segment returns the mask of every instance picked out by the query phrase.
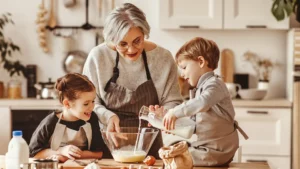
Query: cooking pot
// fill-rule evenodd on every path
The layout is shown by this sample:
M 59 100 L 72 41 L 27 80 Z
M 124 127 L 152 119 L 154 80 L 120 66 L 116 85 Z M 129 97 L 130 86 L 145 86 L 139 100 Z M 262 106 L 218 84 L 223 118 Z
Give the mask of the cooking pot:
M 35 88 L 38 89 L 40 94 L 36 97 L 43 99 L 56 99 L 57 97 L 57 93 L 54 87 L 55 83 L 51 81 L 51 78 L 49 78 L 48 82 L 39 82 L 39 83 L 34 85 Z

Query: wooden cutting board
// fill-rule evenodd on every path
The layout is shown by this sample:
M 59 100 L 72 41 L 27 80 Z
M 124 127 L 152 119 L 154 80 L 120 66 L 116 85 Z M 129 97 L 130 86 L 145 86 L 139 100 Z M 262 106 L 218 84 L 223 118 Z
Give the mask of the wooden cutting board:
M 233 83 L 234 81 L 234 54 L 232 50 L 230 49 L 223 49 L 221 53 L 221 59 L 220 57 L 221 63 L 221 76 L 223 77 L 223 81 L 226 83 Z
M 194 169 L 270 169 L 270 168 L 267 163 L 259 162 L 255 162 L 251 163 L 231 163 L 229 166 L 225 167 L 194 167 Z M 125 167 L 128 169 L 130 164 L 122 163 L 115 162 L 114 160 L 110 159 L 103 159 L 98 162 L 101 169 L 121 169 Z M 61 169 L 84 169 L 84 167 L 79 165 L 73 161 L 71 160 L 67 160 L 61 167 Z M 163 163 L 163 161 L 161 160 L 157 160 L 154 166 L 152 166 L 152 169 L 157 169 L 161 168 L 162 169 Z M 139 165 L 143 165 L 143 167 L 144 169 L 148 169 L 149 167 L 140 163 L 136 164 L 134 164 L 134 169 L 138 169 Z
M 102 168 L 100 169 L 121 169 L 125 167 L 129 168 L 130 164 L 130 163 L 121 163 L 117 162 L 112 159 L 100 159 L 97 164 Z M 68 160 L 63 164 L 61 169 L 84 169 L 84 166 L 81 166 L 72 160 Z M 154 166 L 152 166 L 152 169 L 162 169 L 163 167 L 163 161 L 161 160 L 157 160 Z M 146 165 L 142 163 L 132 163 L 134 165 L 134 169 L 138 169 L 141 164 L 144 168 L 144 169 L 148 169 L 147 165 Z M 91 160 L 79 160 L 82 161 L 87 162 Z
M 293 163 L 294 169 L 299 169 L 300 167 L 300 163 L 298 159 L 299 159 L 300 155 L 300 148 L 299 144 L 300 138 L 299 134 L 300 130 L 300 113 L 299 115 L 300 109 L 300 82 L 294 82 L 294 88 L 293 103 L 294 101 L 293 108 L 293 145 L 292 156 L 293 154 L 293 159 L 297 159 L 298 160 L 293 160 Z

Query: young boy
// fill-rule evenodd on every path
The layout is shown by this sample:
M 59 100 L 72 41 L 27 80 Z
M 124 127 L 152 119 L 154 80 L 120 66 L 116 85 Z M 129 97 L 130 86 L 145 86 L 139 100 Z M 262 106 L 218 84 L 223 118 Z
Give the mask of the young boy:
M 237 128 L 247 139 L 247 135 L 238 127 L 237 123 L 234 119 L 235 114 L 229 93 L 224 83 L 213 71 L 217 68 L 219 59 L 219 49 L 215 42 L 203 38 L 197 37 L 184 44 L 179 50 L 176 55 L 176 61 L 178 65 L 182 70 L 182 77 L 194 88 L 191 92 L 191 96 L 190 100 L 169 110 L 165 115 L 163 121 L 165 127 L 168 131 L 174 129 L 176 119 L 187 116 L 191 116 L 196 122 L 196 127 L 195 134 L 198 136 L 197 141 L 193 142 L 189 148 L 189 151 L 192 155 L 194 166 L 217 166 L 226 165 L 231 162 L 236 151 L 239 146 L 238 134 L 236 130 Z

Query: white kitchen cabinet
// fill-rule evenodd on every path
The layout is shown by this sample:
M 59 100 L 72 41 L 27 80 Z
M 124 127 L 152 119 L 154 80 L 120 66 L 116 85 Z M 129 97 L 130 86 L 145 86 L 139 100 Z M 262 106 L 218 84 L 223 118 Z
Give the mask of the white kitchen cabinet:
M 1 121 L 0 136 L 0 154 L 3 155 L 7 152 L 8 148 L 8 144 L 11 138 L 12 125 L 11 122 L 11 112 L 9 107 L 0 107 L 0 117 Z
M 240 141 L 240 145 L 242 148 L 242 161 L 267 161 L 271 167 L 271 169 L 290 169 L 291 157 L 291 108 L 266 108 L 244 107 L 235 107 L 236 118 L 235 118 L 238 122 L 240 127 L 246 132 L 250 139 L 246 140 L 239 134 Z
M 273 0 L 250 0 L 252 1 L 246 0 L 226 0 L 226 3 L 224 3 L 224 29 L 236 29 L 255 28 L 259 28 L 282 29 L 289 29 L 289 18 L 287 18 L 282 21 L 278 22 L 271 12 L 271 8 L 272 6 Z
M 186 1 L 180 0 L 159 0 L 159 8 L 160 12 L 159 19 L 161 28 L 171 29 L 186 28 L 214 29 L 222 29 L 222 10 L 223 6 L 222 0 L 184 0 Z
M 270 167 L 270 169 L 290 169 L 291 167 L 291 162 L 290 157 L 283 157 L 277 156 L 279 157 L 269 156 L 242 156 L 242 162 L 267 162 Z
M 238 29 L 257 28 L 280 29 L 289 29 L 289 20 L 287 17 L 285 20 L 278 22 L 272 14 L 271 11 L 273 0 L 227 0 L 184 0 L 186 1 L 178 0 L 160 0 L 159 3 L 159 12 L 160 10 L 159 20 L 160 28 L 165 29 L 195 28 L 206 29 Z
M 291 109 L 287 108 L 235 108 L 236 115 L 236 119 L 242 129 L 246 132 L 249 137 L 249 140 L 244 140 L 242 136 L 240 136 L 240 144 L 242 148 L 243 155 L 290 155 L 291 143 Z

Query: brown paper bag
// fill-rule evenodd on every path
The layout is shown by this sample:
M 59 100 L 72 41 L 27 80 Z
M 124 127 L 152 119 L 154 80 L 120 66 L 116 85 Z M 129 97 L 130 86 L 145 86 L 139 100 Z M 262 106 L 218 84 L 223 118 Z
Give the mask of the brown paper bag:
M 160 158 L 163 160 L 165 167 L 165 169 L 192 169 L 193 167 L 193 162 L 192 157 L 189 151 L 188 150 L 188 146 L 186 141 L 182 141 L 180 142 L 168 147 L 164 147 L 160 148 L 159 153 Z

